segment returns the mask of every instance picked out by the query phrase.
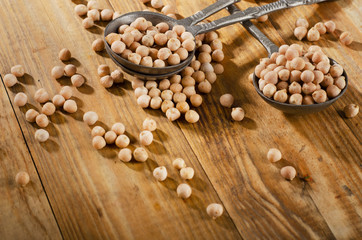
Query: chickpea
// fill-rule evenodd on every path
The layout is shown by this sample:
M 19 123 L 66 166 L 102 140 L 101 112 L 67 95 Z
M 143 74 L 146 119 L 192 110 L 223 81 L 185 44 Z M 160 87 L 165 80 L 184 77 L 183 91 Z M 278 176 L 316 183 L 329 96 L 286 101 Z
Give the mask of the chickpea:
M 103 9 L 100 14 L 101 20 L 104 21 L 111 21 L 113 17 L 114 12 L 110 9 Z
M 162 102 L 162 98 L 158 96 L 154 96 L 156 97 L 152 97 L 150 103 L 150 107 L 153 109 L 159 109 L 161 106 Z
M 222 74 L 224 72 L 224 68 L 222 64 L 218 63 L 214 64 L 213 66 L 215 74 Z
M 203 71 L 204 73 L 209 72 L 213 72 L 214 70 L 213 66 L 209 63 L 202 63 L 200 69 L 200 71 Z
M 57 94 L 59 95 L 55 95 L 52 100 L 53 104 L 56 106 L 54 107 L 62 107 L 65 101 L 65 98 L 61 95 Z
M 184 40 L 182 43 L 182 47 L 188 51 L 190 52 L 194 50 L 196 46 L 195 41 L 192 39 L 191 38 Z
M 26 94 L 22 92 L 20 92 L 16 94 L 14 98 L 14 103 L 15 105 L 20 107 L 25 106 L 28 100 L 28 98 Z
M 166 15 L 169 14 L 174 14 L 175 12 L 175 7 L 172 5 L 168 4 L 166 5 L 162 8 L 161 12 Z
M 171 54 L 168 59 L 168 63 L 171 65 L 176 65 L 180 63 L 181 61 L 181 60 L 179 55 L 175 53 L 176 54 Z
M 344 110 L 345 117 L 349 118 L 353 118 L 353 117 L 357 116 L 357 115 L 359 112 L 359 106 L 355 104 L 350 104 L 345 106 L 343 112 Z
M 294 35 L 297 39 L 301 41 L 307 34 L 308 30 L 308 29 L 302 26 L 295 28 L 294 31 Z
M 123 43 L 126 44 L 127 47 L 130 47 L 133 42 L 134 44 L 134 40 L 135 40 L 133 35 L 130 33 L 124 33 L 121 38 Z
M 269 83 L 265 85 L 263 89 L 263 93 L 266 97 L 271 98 L 272 98 L 275 93 L 277 89 L 275 85 L 270 83 Z
M 199 115 L 196 111 L 192 110 L 188 110 L 185 114 L 185 118 L 187 122 L 191 123 L 195 123 L 199 121 Z
M 189 180 L 193 178 L 194 174 L 194 169 L 191 167 L 183 167 L 185 168 L 181 168 L 180 171 L 180 175 L 182 179 Z
M 142 17 L 140 17 L 138 18 L 130 25 L 136 28 L 137 30 L 141 31 L 145 31 L 148 27 L 148 23 L 146 19 Z
M 175 103 L 184 102 L 186 101 L 187 97 L 184 93 L 177 92 L 173 94 L 173 100 Z
M 331 85 L 333 85 L 334 81 L 334 79 L 329 75 L 331 74 L 326 74 L 328 75 L 324 75 L 323 82 L 322 80 L 321 84 L 323 87 L 327 87 Z
M 287 90 L 285 89 L 280 90 L 276 91 L 273 97 L 275 101 L 279 102 L 284 103 L 287 101 L 288 97 Z
M 289 78 L 290 82 L 297 82 L 301 80 L 301 71 L 297 70 L 294 70 L 290 72 L 290 76 Z
M 189 67 L 187 67 L 181 71 L 181 76 L 185 77 L 188 76 L 188 77 L 191 76 L 192 76 L 192 75 L 195 71 L 193 68 L 188 66 Z
M 131 84 L 133 89 L 135 89 L 139 87 L 144 87 L 144 81 L 136 78 L 137 79 L 132 80 Z
M 212 60 L 213 60 L 217 62 L 221 62 L 224 58 L 224 54 L 222 50 L 218 49 L 214 51 L 213 50 L 212 56 Z
M 302 70 L 305 66 L 305 62 L 301 57 L 297 57 L 293 59 L 290 64 L 291 66 L 294 70 Z
M 98 150 L 102 149 L 103 148 L 106 146 L 106 142 L 104 138 L 101 136 L 95 136 L 94 138 L 93 136 L 92 143 L 93 147 Z
M 168 110 L 174 107 L 174 103 L 170 100 L 164 100 L 161 105 L 161 108 L 162 112 L 166 113 L 167 111 Z
M 331 20 L 324 23 L 325 28 L 326 26 L 326 31 L 330 33 L 333 33 L 334 32 L 336 28 L 336 24 Z
M 91 133 L 92 137 L 99 136 L 103 137 L 105 133 L 105 129 L 99 126 L 95 126 L 92 130 Z
M 35 122 L 36 117 L 40 114 L 37 111 L 33 109 L 30 109 L 26 112 L 25 117 L 28 122 Z
M 89 17 L 85 17 L 87 18 L 84 18 L 82 22 L 82 26 L 86 29 L 88 29 L 94 26 L 94 22 L 93 18 Z
M 273 71 L 277 66 L 278 68 L 278 65 L 273 63 L 270 64 L 265 68 L 271 71 Z
M 157 57 L 161 60 L 167 60 L 172 53 L 170 49 L 168 48 L 161 48 L 158 52 Z
M 335 79 L 334 80 L 334 85 L 335 85 L 342 90 L 343 89 L 345 88 L 346 84 L 345 77 L 343 76 L 341 76 Z
M 64 103 L 63 108 L 66 112 L 70 113 L 74 113 L 76 112 L 78 108 L 76 102 L 73 100 L 69 100 L 71 99 L 67 100 Z
M 179 75 L 173 75 L 170 79 L 170 83 L 172 84 L 176 83 L 180 83 L 181 81 L 181 76 Z
M 278 76 L 281 81 L 287 81 L 289 80 L 290 72 L 290 71 L 286 69 L 283 69 L 278 72 Z M 271 81 L 270 83 L 272 83 Z
M 48 117 L 44 114 L 40 114 L 36 116 L 35 121 L 38 126 L 42 128 L 44 128 L 48 126 L 49 122 Z
M 220 97 L 219 101 L 220 99 L 220 103 L 222 106 L 230 108 L 232 105 L 234 101 L 234 97 L 230 94 L 226 93 L 228 94 L 224 94 Z
M 4 77 L 4 83 L 6 87 L 11 87 L 15 85 L 18 81 L 15 75 L 13 74 L 6 74 Z
M 190 98 L 191 96 L 196 94 L 196 91 L 195 86 L 188 86 L 184 88 L 182 92 L 183 93 L 185 94 L 187 98 Z
M 304 66 L 303 70 L 308 70 L 312 71 L 316 68 L 315 67 L 312 63 L 308 62 L 305 63 L 305 68 Z
M 329 72 L 330 73 L 332 77 L 337 78 L 335 77 L 340 77 L 343 73 L 343 68 L 338 64 L 334 64 L 336 65 L 331 66 Z
M 140 64 L 140 65 L 150 67 L 154 66 L 153 65 L 153 61 L 151 57 L 150 56 L 146 56 L 142 58 Z
M 88 10 L 86 5 L 82 4 L 77 4 L 79 5 L 76 5 L 74 9 L 75 13 L 79 16 L 84 16 L 87 12 Z
M 112 77 L 108 75 L 107 75 L 105 76 L 104 76 L 100 78 L 100 82 L 103 87 L 108 88 L 112 87 L 114 82 L 113 81 Z
M 62 66 L 56 66 L 52 68 L 51 72 L 51 76 L 56 79 L 58 79 L 64 76 L 64 67 Z
M 30 178 L 28 173 L 23 171 L 21 171 L 16 174 L 15 179 L 16 183 L 23 187 L 24 187 L 30 182 Z
M 327 94 L 328 97 L 331 98 L 337 97 L 339 95 L 341 91 L 342 90 L 335 85 L 329 85 L 326 90 Z
M 167 14 L 167 16 L 172 18 L 177 19 L 177 18 L 176 14 L 170 13 L 172 14 Z
M 164 181 L 167 177 L 167 169 L 163 166 L 155 168 L 153 172 L 153 176 L 159 181 Z
M 170 86 L 171 85 L 170 80 L 166 79 L 162 79 L 164 80 L 161 80 L 158 87 L 161 91 L 166 90 L 168 90 Z
M 48 140 L 49 136 L 49 135 L 48 131 L 47 131 L 43 129 L 38 129 L 37 131 L 36 129 L 35 135 L 35 139 L 39 142 L 44 142 Z
M 139 65 L 141 61 L 142 57 L 140 54 L 136 53 L 131 53 L 130 55 L 129 53 L 128 59 L 129 61 L 135 64 Z
M 223 208 L 221 204 L 213 203 L 209 205 L 208 206 L 206 210 L 208 215 L 214 219 L 214 220 L 219 217 L 223 214 Z
M 115 141 L 115 145 L 120 148 L 125 148 L 130 144 L 130 140 L 129 137 L 123 134 L 122 134 L 118 136 Z M 130 157 L 129 161 L 131 159 Z M 130 155 L 132 155 L 131 153 Z
M 180 197 L 184 199 L 186 199 L 190 197 L 192 193 L 192 189 L 191 188 L 188 184 L 184 183 L 183 183 L 178 186 L 176 192 L 177 190 L 177 194 L 179 198 Z
M 313 27 L 308 31 L 307 36 L 308 41 L 318 41 L 320 38 L 320 34 L 318 30 L 314 27 Z
M 126 48 L 126 47 L 125 43 L 121 42 L 123 41 L 118 40 L 114 41 L 111 45 L 111 47 L 112 51 L 113 51 L 118 54 L 121 54 Z
M 237 108 L 232 108 L 231 116 L 234 121 L 242 121 L 244 119 L 245 115 L 245 111 L 240 107 L 235 107 Z
M 136 52 L 138 54 L 142 57 L 145 57 L 149 55 L 149 48 L 145 46 L 141 45 L 142 46 L 137 47 Z
M 296 171 L 294 167 L 290 166 L 285 166 L 287 167 L 283 167 L 280 171 L 280 172 L 282 176 L 283 177 L 288 180 L 292 180 L 294 179 L 296 175 Z
M 279 52 L 278 50 L 279 54 L 285 55 L 286 52 L 289 47 L 289 45 L 283 45 L 279 47 Z M 298 27 L 297 25 L 296 27 Z
M 148 108 L 151 100 L 151 97 L 147 95 L 142 95 L 138 97 L 137 100 L 137 104 L 143 108 Z
M 149 51 L 149 55 L 152 59 L 153 61 L 157 60 L 158 50 L 159 49 L 154 48 L 150 48 Z
M 179 113 L 185 114 L 186 112 L 190 110 L 190 108 L 187 102 L 179 102 L 176 104 L 176 108 L 181 112 Z
M 151 6 L 154 8 L 159 8 L 163 7 L 163 1 L 161 0 L 151 0 Z
M 183 35 L 181 34 L 184 33 L 186 31 L 184 26 L 180 25 L 176 25 L 171 29 L 179 36 Z
M 321 89 L 319 90 L 317 90 L 312 93 L 313 100 L 317 103 L 322 103 L 326 101 L 327 101 L 327 95 L 326 91 L 325 91 Z
M 62 87 L 59 93 L 62 96 L 67 100 L 68 99 L 73 96 L 72 95 L 72 93 L 73 95 L 71 87 L 67 86 L 63 86 L 65 87 Z M 45 96 L 43 96 L 44 98 L 45 100 Z M 38 92 L 40 90 L 39 88 Z M 47 100 L 49 99 L 48 97 Z
M 83 120 L 86 124 L 90 125 L 94 125 L 98 120 L 98 116 L 96 112 L 90 111 L 86 112 L 83 116 Z
M 148 82 L 147 80 L 145 87 L 148 89 L 157 88 L 157 86 L 158 86 L 156 81 L 153 81 L 149 80 Z
M 193 73 L 192 76 L 195 80 L 195 81 L 199 83 L 205 80 L 205 76 L 206 77 L 204 72 L 200 71 L 197 71 Z
M 304 83 L 302 87 L 302 92 L 307 95 L 310 94 L 312 94 L 316 89 L 317 91 L 317 87 L 314 83 L 310 82 L 308 83 Z
M 171 121 L 174 121 L 178 119 L 181 115 L 180 111 L 176 108 L 172 107 L 168 109 L 167 109 L 166 113 L 166 117 Z
M 315 76 L 313 72 L 309 70 L 306 70 L 302 72 L 301 76 L 301 80 L 305 83 L 310 83 L 314 81 Z
M 104 50 L 105 46 L 105 44 L 103 40 L 98 38 L 99 39 L 94 40 L 92 44 L 92 48 L 95 52 L 99 52 Z
M 74 74 L 71 78 L 72 85 L 76 87 L 80 87 L 84 84 L 85 80 L 83 76 L 79 74 Z
M 174 93 L 181 92 L 183 88 L 181 84 L 177 83 L 174 83 L 170 85 L 170 90 Z
M 353 42 L 353 38 L 351 33 L 349 32 L 343 32 L 340 36 L 339 41 L 340 39 L 340 42 L 344 45 L 349 45 Z
M 158 59 L 156 59 L 153 64 L 153 67 L 156 67 L 161 68 L 166 66 L 166 65 L 165 61 Z
M 147 151 L 143 148 L 142 147 L 138 147 L 134 150 L 133 155 L 134 159 L 139 162 L 144 162 L 148 159 L 148 155 Z
M 318 30 L 321 35 L 326 33 L 327 31 L 327 30 L 324 24 L 322 23 L 324 22 L 318 22 L 314 27 Z
M 321 71 L 323 74 L 327 74 L 328 73 L 330 69 L 330 65 L 329 61 L 322 61 L 318 63 L 316 67 L 316 69 Z
M 175 51 L 181 46 L 181 42 L 176 38 L 172 38 L 170 39 L 169 39 L 167 43 L 167 47 L 170 49 L 168 50 Z
M 165 90 L 161 92 L 161 98 L 164 100 L 172 100 L 173 98 L 173 92 L 170 90 Z
M 186 75 L 186 76 L 182 78 L 181 85 L 182 83 L 183 87 L 192 86 L 194 86 L 196 82 L 194 78 L 189 75 Z M 192 67 L 191 69 L 193 70 Z
M 212 58 L 210 54 L 206 52 L 201 52 L 198 56 L 198 60 L 201 64 L 206 63 L 210 63 L 212 60 Z
M 301 85 L 297 82 L 292 82 L 289 86 L 288 90 L 290 94 L 301 93 Z
M 269 72 L 266 74 L 265 74 L 264 78 L 267 84 L 269 83 L 273 84 L 277 84 L 278 80 L 278 75 L 275 71 L 271 71 Z
M 43 88 L 38 89 L 35 93 L 34 96 L 35 101 L 36 101 L 40 103 L 44 103 L 48 101 L 50 99 L 49 96 L 48 92 Z
M 169 30 L 165 32 L 165 34 L 167 37 L 167 39 L 176 38 L 178 37 L 177 33 L 171 30 Z
M 310 105 L 314 104 L 314 101 L 311 95 L 306 95 L 303 97 L 302 104 L 305 105 Z
M 309 25 L 308 21 L 304 18 L 298 18 L 295 23 L 295 27 L 299 27 L 301 26 L 307 28 L 309 27 Z
M 54 104 L 50 102 L 48 102 L 44 104 L 42 108 L 42 113 L 48 116 L 53 115 L 56 110 L 56 108 Z
M 95 0 L 90 0 L 87 4 L 88 10 L 97 9 L 99 9 L 100 8 L 98 2 Z
M 100 14 L 98 9 L 92 9 L 87 12 L 87 16 L 88 18 L 92 18 L 94 22 L 95 21 L 100 21 Z
M 289 99 L 289 103 L 292 104 L 296 105 L 300 105 L 302 104 L 303 96 L 299 93 L 295 93 L 291 95 Z
M 202 96 L 198 94 L 195 94 L 190 97 L 190 101 L 192 105 L 192 106 L 197 107 L 199 107 L 202 103 Z
M 143 36 L 143 35 L 139 30 L 135 29 L 130 32 L 134 37 L 135 42 L 131 44 L 130 48 L 133 52 L 135 50 L 132 48 L 132 44 L 134 44 L 138 43 L 137 45 L 137 46 L 141 45 L 139 42 L 138 44 L 139 40 L 140 42 L 141 40 Z M 136 46 L 135 48 L 137 48 Z
M 210 93 L 212 89 L 212 87 L 209 81 L 205 80 L 201 82 L 200 82 L 198 86 L 198 88 L 199 92 L 204 93 Z
M 126 49 L 122 52 L 121 56 L 122 58 L 127 59 L 128 59 L 129 55 L 133 52 L 131 50 L 127 49 Z
M 294 49 L 289 47 L 286 51 L 285 56 L 285 57 L 288 61 L 292 61 L 295 58 L 299 56 L 299 55 L 298 51 Z
M 64 67 L 64 72 L 66 76 L 71 77 L 75 74 L 76 74 L 77 70 L 76 66 L 72 64 L 69 64 Z
M 198 49 L 199 52 L 202 53 L 200 52 L 205 52 L 210 54 L 212 53 L 212 49 L 210 45 L 208 44 L 202 44 Z
M 178 48 L 180 49 L 177 49 L 175 53 L 179 55 L 181 61 L 182 59 L 182 61 L 185 60 L 188 56 L 188 50 L 186 48 L 182 47 Z
M 313 83 L 318 84 L 322 82 L 324 78 L 324 74 L 320 71 L 316 70 L 313 71 L 314 76 L 314 80 Z
M 130 162 L 132 158 L 132 152 L 131 150 L 127 148 L 124 148 L 120 150 L 118 154 L 118 158 L 123 162 Z M 117 145 L 117 140 L 116 143 Z
M 117 134 L 113 131 L 111 130 L 112 131 L 107 131 L 104 136 L 104 138 L 107 144 L 114 144 L 117 138 Z
M 276 86 L 277 86 L 277 90 L 283 90 L 283 89 L 287 90 L 289 87 L 289 86 L 288 82 L 282 81 L 283 82 L 279 82 Z
M 262 92 L 266 84 L 266 81 L 263 79 L 259 79 L 258 84 L 260 92 L 261 90 Z

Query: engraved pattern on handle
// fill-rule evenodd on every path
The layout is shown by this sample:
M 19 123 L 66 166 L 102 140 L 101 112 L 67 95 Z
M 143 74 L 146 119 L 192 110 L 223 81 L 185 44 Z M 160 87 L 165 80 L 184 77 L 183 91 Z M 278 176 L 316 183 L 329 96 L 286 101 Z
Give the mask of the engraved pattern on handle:
M 229 5 L 241 1 L 239 0 L 221 0 L 214 3 L 200 11 L 197 12 L 193 15 L 189 17 L 179 20 L 178 19 L 178 24 L 186 26 L 191 26 L 196 24 L 215 13 L 225 8 Z
M 252 7 L 245 10 L 246 11 L 237 12 L 231 15 L 214 21 L 214 22 L 203 24 L 202 23 L 203 27 L 198 27 L 201 25 L 191 26 L 190 31 L 196 35 L 204 33 L 211 31 L 239 22 L 257 18 L 275 11 L 306 4 L 319 3 L 327 0 L 281 0 L 276 2 L 275 2 L 258 7 Z
M 248 21 L 240 22 L 248 32 L 262 44 L 267 51 L 269 55 L 269 56 L 273 53 L 278 51 L 279 49 L 279 47 L 273 43 L 270 39 L 255 26 L 251 21 L 247 20 Z M 232 14 L 235 12 L 240 11 L 240 9 L 234 5 L 231 5 L 227 7 L 227 10 Z

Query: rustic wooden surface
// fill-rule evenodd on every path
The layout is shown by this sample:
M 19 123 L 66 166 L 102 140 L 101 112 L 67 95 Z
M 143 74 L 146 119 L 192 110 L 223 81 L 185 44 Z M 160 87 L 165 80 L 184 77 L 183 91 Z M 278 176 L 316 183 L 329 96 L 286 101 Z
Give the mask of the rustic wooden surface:
M 105 23 L 86 31 L 81 26 L 81 19 L 72 12 L 75 5 L 84 1 L 38 0 L 1 0 L 0 5 L 0 72 L 2 76 L 10 71 L 11 65 L 24 64 L 27 74 L 13 89 L 0 86 L 1 107 L 0 122 L 0 195 L 0 239 L 196 239 L 358 239 L 362 234 L 361 114 L 353 119 L 345 119 L 341 111 L 346 104 L 353 103 L 361 104 L 361 21 L 358 1 L 347 0 L 300 7 L 273 14 L 266 23 L 256 24 L 277 44 L 298 42 L 292 35 L 295 18 L 305 16 L 313 24 L 319 21 L 332 19 L 337 23 L 338 33 L 325 35 L 318 42 L 329 56 L 339 61 L 348 73 L 350 84 L 347 93 L 331 107 L 319 113 L 305 116 L 290 116 L 273 109 L 260 99 L 246 78 L 266 51 L 238 24 L 218 31 L 224 44 L 225 60 L 225 72 L 213 86 L 212 93 L 204 97 L 204 104 L 197 110 L 201 117 L 200 122 L 192 125 L 182 120 L 171 124 L 160 111 L 142 109 L 137 105 L 129 82 L 106 90 L 99 84 L 96 69 L 99 64 L 106 63 L 113 69 L 117 68 L 105 53 L 95 54 L 89 46 L 95 38 L 101 37 Z M 40 144 L 33 139 L 36 126 L 25 121 L 25 111 L 30 108 L 41 109 L 32 97 L 37 88 L 45 87 L 51 95 L 56 94 L 62 85 L 71 85 L 68 79 L 54 80 L 49 76 L 53 65 L 62 64 L 57 58 L 58 52 L 63 46 L 69 48 L 74 57 L 71 61 L 87 79 L 86 85 L 73 91 L 80 110 L 74 115 L 59 111 L 51 117 L 51 124 L 46 128 L 51 136 L 48 142 Z M 124 123 L 134 146 L 144 118 L 148 115 L 156 119 L 159 127 L 155 135 L 155 142 L 149 147 L 150 159 L 145 163 L 120 163 L 116 157 L 117 149 L 109 147 L 98 152 L 91 147 L 90 128 L 82 122 L 82 114 L 90 110 L 96 111 L 100 117 L 100 124 L 108 127 L 118 120 Z M 193 189 L 193 196 L 185 201 L 176 197 L 175 189 L 182 181 L 170 164 L 175 157 L 183 157 L 189 166 L 195 167 L 195 177 L 190 183 Z M 218 102 L 220 94 L 231 92 L 236 98 L 236 103 L 246 110 L 246 119 L 239 123 L 230 121 L 230 109 L 222 108 Z M 99 0 L 103 8 L 112 8 L 123 13 L 148 8 L 138 1 L 132 0 Z M 214 2 L 203 0 L 169 1 L 177 5 L 180 16 L 187 16 Z M 207 215 L 205 209 L 211 201 L 224 204 L 225 214 L 214 222 Z M 279 173 L 280 168 L 288 164 L 295 166 L 300 177 L 290 182 L 283 180 Z M 160 184 L 153 179 L 152 170 L 159 165 L 167 165 L 170 177 Z M 17 187 L 13 179 L 19 170 L 28 170 L 32 182 L 24 188 Z M 283 160 L 275 164 L 268 163 L 266 153 L 270 147 L 278 147 L 283 152 Z M 337 34 L 345 30 L 352 32 L 355 40 L 348 48 L 338 43 Z M 31 103 L 21 108 L 13 106 L 13 96 L 23 90 L 29 97 Z M 242 9 L 267 1 L 243 1 L 237 5 Z M 225 10 L 209 19 L 228 15 Z M 312 180 L 307 182 L 300 178 L 310 176 Z M 303 42 L 306 47 L 311 43 Z

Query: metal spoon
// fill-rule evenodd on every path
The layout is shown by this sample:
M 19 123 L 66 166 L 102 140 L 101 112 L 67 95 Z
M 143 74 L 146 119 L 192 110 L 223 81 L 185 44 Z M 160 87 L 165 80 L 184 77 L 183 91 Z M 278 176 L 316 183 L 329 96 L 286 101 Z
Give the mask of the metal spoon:
M 323 103 L 314 104 L 310 105 L 296 105 L 285 103 L 278 102 L 272 99 L 265 96 L 260 90 L 258 84 L 259 79 L 254 73 L 253 78 L 253 84 L 255 89 L 259 95 L 262 99 L 275 108 L 282 111 L 286 113 L 297 114 L 307 114 L 311 113 L 318 112 L 328 107 L 341 97 L 345 93 L 347 89 L 348 83 L 348 79 L 347 75 L 344 70 L 342 76 L 345 76 L 346 85 L 337 97 L 331 99 Z M 254 24 L 249 21 L 243 21 L 245 22 L 240 22 L 247 30 L 253 36 L 264 46 L 268 53 L 269 58 L 273 52 L 278 52 L 279 48 L 260 31 Z M 241 11 L 234 5 L 231 5 L 226 8 L 231 14 L 235 14 L 235 12 Z M 334 59 L 329 58 L 331 65 L 338 64 Z
M 194 36 L 214 30 L 242 21 L 257 18 L 275 11 L 297 6 L 322 2 L 328 0 L 280 0 L 280 1 L 257 7 L 253 7 L 249 8 L 244 11 L 238 11 L 231 15 L 206 24 L 192 25 L 215 12 L 219 11 L 222 6 L 226 7 L 232 1 L 219 1 L 208 7 L 204 10 L 190 17 L 189 20 L 176 20 L 159 13 L 149 12 L 133 12 L 125 14 L 110 22 L 105 29 L 105 36 L 113 32 L 117 32 L 118 27 L 124 24 L 129 24 L 137 18 L 139 17 L 143 17 L 150 21 L 155 25 L 161 22 L 167 22 L 171 28 L 175 25 L 183 25 L 187 31 L 192 33 Z M 140 78 L 147 79 L 163 79 L 176 73 L 182 70 L 189 65 L 195 53 L 195 50 L 188 55 L 190 56 L 179 64 L 162 68 L 146 67 L 132 63 L 113 52 L 107 42 L 106 44 L 106 49 L 109 55 L 113 57 L 112 59 L 127 72 L 131 74 L 136 75 Z
M 241 1 L 239 0 L 220 0 L 189 17 L 179 20 L 174 19 L 159 13 L 139 11 L 125 14 L 110 22 L 105 29 L 104 36 L 107 36 L 109 33 L 116 32 L 121 25 L 125 24 L 129 24 L 139 17 L 143 17 L 150 21 L 155 25 L 161 22 L 166 22 L 171 28 L 175 25 L 192 26 L 200 22 L 215 13 L 225 8 L 229 5 Z M 152 80 L 163 79 L 169 76 L 171 76 L 177 73 L 187 66 L 188 66 L 191 61 L 194 54 L 195 50 L 190 54 L 188 58 L 183 61 L 178 65 L 168 66 L 162 68 L 141 66 L 128 61 L 112 51 L 106 40 L 106 50 L 114 62 L 121 67 L 124 71 L 141 79 L 148 80 Z

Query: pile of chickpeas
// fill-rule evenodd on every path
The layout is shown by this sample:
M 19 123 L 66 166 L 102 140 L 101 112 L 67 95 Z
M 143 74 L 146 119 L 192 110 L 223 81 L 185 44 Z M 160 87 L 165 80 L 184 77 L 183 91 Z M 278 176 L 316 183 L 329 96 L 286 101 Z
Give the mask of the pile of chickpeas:
M 273 99 L 278 102 L 299 105 L 307 105 L 326 102 L 330 99 L 337 97 L 346 85 L 346 80 L 343 75 L 343 68 L 338 64 L 331 65 L 328 57 L 323 52 L 319 46 L 313 45 L 309 48 L 307 52 L 303 52 L 303 46 L 296 44 L 290 46 L 284 45 L 279 48 L 279 52 L 273 53 L 270 58 L 266 58 L 261 60 L 260 64 L 255 67 L 255 74 L 259 79 L 258 83 L 260 91 L 267 97 Z
M 181 25 L 177 25 L 170 29 L 170 26 L 164 22 L 159 23 L 155 26 L 149 21 L 142 17 L 140 17 L 129 25 L 121 25 L 118 30 L 118 33 L 111 33 L 107 35 L 105 39 L 110 46 L 113 52 L 117 53 L 122 57 L 135 64 L 150 67 L 156 67 L 161 68 L 170 65 L 176 65 L 185 60 L 189 55 L 189 53 L 195 49 L 195 45 L 194 36 L 189 32 L 185 32 L 185 27 Z
M 304 18 L 298 18 L 295 23 L 294 36 L 299 40 L 301 40 L 306 37 L 308 41 L 317 41 L 319 40 L 321 35 L 328 33 L 332 33 L 336 30 L 336 25 L 334 21 L 330 20 L 326 22 L 320 22 L 316 23 L 313 27 L 308 30 L 309 24 L 309 22 Z M 339 38 L 341 43 L 345 45 L 349 45 L 354 41 L 350 32 L 346 31 L 341 34 Z

